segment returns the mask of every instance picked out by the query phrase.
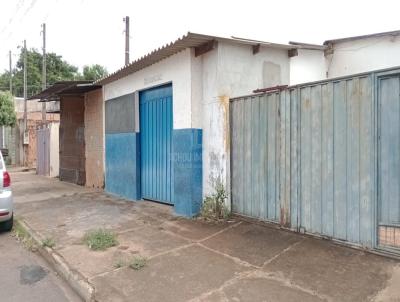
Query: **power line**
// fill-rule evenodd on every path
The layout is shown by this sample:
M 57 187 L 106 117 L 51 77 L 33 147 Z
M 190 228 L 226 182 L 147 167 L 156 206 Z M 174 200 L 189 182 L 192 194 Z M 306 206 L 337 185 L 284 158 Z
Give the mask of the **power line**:
M 35 5 L 37 1 L 38 0 L 32 0 L 32 1 L 29 7 L 26 9 L 24 14 L 22 18 L 24 18 L 27 14 L 28 12 L 32 10 L 32 9 Z
M 21 0 L 17 3 L 16 8 L 14 12 L 10 18 L 8 22 L 9 23 L 5 25 L 0 32 L 1 35 L 7 28 L 7 26 L 12 24 L 14 20 L 14 19 L 18 12 L 21 8 L 24 1 L 25 0 Z

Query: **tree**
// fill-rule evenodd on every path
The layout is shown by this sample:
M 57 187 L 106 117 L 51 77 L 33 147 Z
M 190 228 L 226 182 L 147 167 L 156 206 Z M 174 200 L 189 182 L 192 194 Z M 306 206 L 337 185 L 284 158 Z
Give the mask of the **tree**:
M 107 71 L 103 66 L 97 64 L 89 66 L 85 66 L 83 70 L 83 76 L 79 71 L 77 67 L 63 60 L 61 56 L 54 53 L 48 53 L 46 59 L 47 86 L 51 85 L 58 81 L 79 80 L 96 80 L 108 74 Z M 27 93 L 28 97 L 38 93 L 42 90 L 42 54 L 35 49 L 31 49 L 27 51 Z M 23 97 L 23 50 L 21 52 L 15 68 L 12 70 L 13 84 L 13 95 Z M 0 75 L 0 90 L 9 90 L 9 85 L 10 73 L 7 71 Z
M 93 64 L 95 65 L 85 65 L 83 68 L 83 74 L 82 78 L 85 80 L 88 80 L 95 81 L 104 77 L 108 75 L 106 68 L 98 64 Z
M 16 123 L 16 115 L 14 107 L 13 96 L 8 91 L 4 92 L 0 91 L 0 126 L 8 126 L 13 127 Z
M 62 57 L 53 53 L 47 53 L 47 83 L 50 85 L 57 81 L 66 80 L 73 80 L 80 77 L 79 76 L 78 68 L 63 60 Z M 38 93 L 42 90 L 42 54 L 35 49 L 27 50 L 27 93 L 28 97 Z M 14 95 L 22 97 L 23 95 L 23 57 L 24 59 L 23 51 L 21 51 L 16 66 L 12 72 L 13 82 L 13 91 Z M 10 74 L 8 71 L 0 75 L 0 90 L 8 90 L 9 84 Z

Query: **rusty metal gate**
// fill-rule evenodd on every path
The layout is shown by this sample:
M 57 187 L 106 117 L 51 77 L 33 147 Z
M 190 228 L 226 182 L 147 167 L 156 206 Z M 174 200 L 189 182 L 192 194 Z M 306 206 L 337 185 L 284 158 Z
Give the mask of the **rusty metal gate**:
M 296 133 L 296 154 L 297 168 L 296 179 L 297 189 L 291 200 L 293 215 L 292 224 L 304 232 L 316 234 L 369 247 L 374 246 L 375 230 L 374 226 L 375 200 L 374 160 L 375 156 L 374 113 L 374 78 L 372 74 L 367 74 L 319 83 L 302 85 L 296 91 L 297 97 L 291 101 L 295 112 L 292 116 L 293 129 Z
M 230 167 L 232 208 L 235 213 L 278 223 L 294 230 L 334 239 L 369 248 L 381 248 L 396 252 L 400 251 L 400 134 L 400 71 L 394 69 L 355 75 L 336 79 L 298 85 L 280 91 L 231 99 L 230 107 L 231 155 Z
M 37 140 L 37 166 L 36 170 L 38 175 L 42 175 L 47 176 L 50 174 L 50 129 L 47 127 L 43 127 L 36 130 Z
M 233 210 L 236 213 L 286 225 L 288 219 L 287 215 L 288 189 L 284 186 L 287 176 L 285 163 L 289 154 L 289 136 L 285 136 L 283 132 L 288 122 L 286 115 L 289 103 L 286 99 L 286 93 L 274 93 L 233 99 L 230 106 L 231 122 L 231 181 L 232 193 L 231 197 Z

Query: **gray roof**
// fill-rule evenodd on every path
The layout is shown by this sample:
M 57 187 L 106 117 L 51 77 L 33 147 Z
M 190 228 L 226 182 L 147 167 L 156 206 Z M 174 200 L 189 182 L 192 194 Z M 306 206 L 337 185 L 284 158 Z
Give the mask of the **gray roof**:
M 84 81 L 60 81 L 55 83 L 46 89 L 35 95 L 27 99 L 30 100 L 39 99 L 43 101 L 53 101 L 61 95 L 70 94 L 80 94 L 101 88 L 101 86 L 93 84 L 92 81 L 82 80 Z
M 313 44 L 300 42 L 293 41 L 289 41 L 289 44 L 294 46 L 298 46 L 296 47 L 304 49 L 320 50 L 324 50 L 328 47 L 324 45 Z
M 337 43 L 350 41 L 364 39 L 378 37 L 392 35 L 390 36 L 395 36 L 400 35 L 400 30 L 397 30 L 393 31 L 383 32 L 377 33 L 350 37 L 342 38 L 327 40 L 322 44 L 325 45 Z
M 183 50 L 200 46 L 207 42 L 216 41 L 222 41 L 240 44 L 251 45 L 258 45 L 276 48 L 286 49 L 301 48 L 305 47 L 301 45 L 280 44 L 236 37 L 226 38 L 209 35 L 200 34 L 188 32 L 186 35 L 149 53 L 125 66 L 104 78 L 97 81 L 96 84 L 103 85 L 115 81 L 158 62 Z M 317 46 L 313 45 L 318 50 L 321 46 Z M 312 46 L 308 44 L 308 48 Z

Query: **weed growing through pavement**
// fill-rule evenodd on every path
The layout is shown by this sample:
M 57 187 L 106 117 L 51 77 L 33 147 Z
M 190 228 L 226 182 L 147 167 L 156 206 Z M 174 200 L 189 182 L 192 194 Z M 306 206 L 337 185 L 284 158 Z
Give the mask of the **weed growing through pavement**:
M 53 248 L 55 247 L 55 243 L 54 239 L 50 237 L 46 237 L 43 241 L 42 239 L 42 246 L 44 247 Z
M 124 260 L 120 259 L 115 263 L 114 264 L 114 268 L 120 268 L 125 266 L 126 264 Z
M 30 251 L 35 252 L 37 249 L 35 242 L 29 233 L 22 226 L 18 220 L 17 219 L 14 223 L 13 232 L 14 235 L 18 241 L 22 243 L 25 248 Z
M 139 270 L 146 266 L 147 262 L 147 259 L 141 256 L 137 256 L 132 259 L 132 260 L 129 264 L 130 269 Z
M 97 251 L 100 250 L 102 251 L 108 249 L 106 248 L 112 247 L 118 245 L 118 242 L 114 233 L 108 230 L 102 229 L 95 229 L 97 230 L 92 230 L 87 232 L 84 237 L 84 242 L 89 248 L 89 249 Z
M 205 197 L 201 210 L 200 216 L 207 220 L 225 220 L 229 219 L 230 215 L 230 211 L 225 204 L 228 196 L 224 186 L 220 179 L 216 179 L 212 181 L 212 185 L 214 189 L 214 193 Z

